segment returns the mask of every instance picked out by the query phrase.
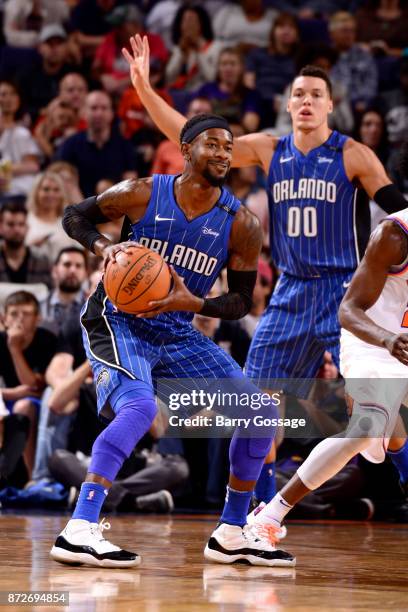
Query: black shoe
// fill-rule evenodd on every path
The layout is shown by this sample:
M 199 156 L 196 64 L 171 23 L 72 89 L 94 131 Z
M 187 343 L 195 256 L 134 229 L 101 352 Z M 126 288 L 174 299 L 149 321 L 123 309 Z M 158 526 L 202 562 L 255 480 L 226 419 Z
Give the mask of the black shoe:
M 166 490 L 162 490 L 157 492 L 141 496 L 136 497 L 135 500 L 136 509 L 141 512 L 162 513 L 169 513 L 173 511 L 174 507 L 174 503 L 173 498 L 170 492 Z

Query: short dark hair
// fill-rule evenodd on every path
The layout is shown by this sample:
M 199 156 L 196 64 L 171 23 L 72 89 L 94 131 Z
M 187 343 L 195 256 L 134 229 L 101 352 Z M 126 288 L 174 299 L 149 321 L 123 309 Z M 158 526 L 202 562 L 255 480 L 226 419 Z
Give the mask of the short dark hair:
M 7 212 L 14 214 L 20 213 L 21 214 L 27 215 L 27 210 L 25 204 L 25 198 L 15 198 L 11 197 L 11 198 L 5 200 L 1 203 L 0 208 L 0 216 Z
M 184 136 L 187 130 L 191 127 L 201 122 L 205 121 L 209 119 L 220 119 L 220 116 L 218 115 L 207 113 L 202 113 L 197 115 L 196 115 L 189 119 L 184 125 L 180 133 L 180 144 L 183 142 Z
M 327 73 L 321 68 L 317 66 L 311 65 L 306 65 L 301 69 L 297 75 L 294 80 L 299 77 L 312 77 L 319 78 L 325 81 L 330 98 L 332 98 L 332 84 L 330 79 Z M 293 85 L 293 80 L 292 85 Z
M 75 246 L 69 246 L 61 249 L 58 253 L 56 258 L 54 262 L 54 266 L 58 264 L 62 256 L 66 253 L 76 253 L 80 254 L 83 257 L 84 261 L 86 267 L 87 265 L 87 258 L 85 250 Z
M 39 312 L 39 303 L 36 297 L 31 293 L 27 291 L 21 290 L 23 291 L 18 291 L 11 294 L 6 298 L 4 308 L 6 313 L 8 308 L 12 306 L 23 305 L 34 305 L 37 315 Z

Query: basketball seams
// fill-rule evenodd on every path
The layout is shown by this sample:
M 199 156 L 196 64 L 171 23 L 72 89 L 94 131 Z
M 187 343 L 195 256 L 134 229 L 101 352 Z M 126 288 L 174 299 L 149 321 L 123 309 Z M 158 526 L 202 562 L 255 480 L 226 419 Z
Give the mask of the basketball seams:
M 140 299 L 152 286 L 155 282 L 157 278 L 158 278 L 165 263 L 162 259 L 160 267 L 156 275 L 148 287 L 147 287 L 138 295 L 128 302 L 119 304 L 119 306 L 127 306 Z M 139 311 L 142 312 L 146 310 L 142 309 Z M 147 256 L 151 253 L 146 253 Z
M 149 254 L 148 252 L 144 252 L 131 266 L 130 268 L 122 279 L 118 289 L 117 289 L 115 297 L 113 301 L 115 302 L 116 304 L 119 293 L 120 292 L 124 282 L 128 275 L 132 270 L 137 263 L 142 259 L 147 257 Z M 107 281 L 109 280 L 108 278 Z

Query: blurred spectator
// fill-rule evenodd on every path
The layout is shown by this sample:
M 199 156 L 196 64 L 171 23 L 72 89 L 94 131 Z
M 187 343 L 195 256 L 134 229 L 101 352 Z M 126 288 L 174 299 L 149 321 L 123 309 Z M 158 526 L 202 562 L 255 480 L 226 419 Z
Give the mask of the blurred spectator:
M 185 162 L 180 150 L 180 145 L 169 140 L 165 140 L 161 142 L 156 151 L 151 171 L 152 174 L 177 174 L 182 172 Z M 213 108 L 211 103 L 207 98 L 195 97 L 189 104 L 187 109 L 186 118 L 189 119 L 202 113 L 213 113 Z
M 363 49 L 360 45 L 356 44 L 356 21 L 354 16 L 346 12 L 338 12 L 331 17 L 329 23 L 329 30 L 333 46 L 339 55 L 338 59 L 332 70 L 332 75 L 334 79 L 342 83 L 346 87 L 348 96 L 354 109 L 358 112 L 362 112 L 375 97 L 378 89 L 378 75 L 376 65 L 370 53 Z
M 187 91 L 192 91 L 206 82 L 214 80 L 216 73 L 216 67 L 219 53 L 223 45 L 218 41 L 213 41 L 213 32 L 210 18 L 206 10 L 200 6 L 182 6 L 178 11 L 173 23 L 172 36 L 174 44 L 171 55 L 166 67 L 166 82 L 171 88 Z
M 260 93 L 262 100 L 262 126 L 271 126 L 275 124 L 276 113 L 280 111 L 281 97 L 285 88 L 293 79 L 295 75 L 295 65 L 294 58 L 299 41 L 299 30 L 296 18 L 286 12 L 276 17 L 271 30 L 268 48 L 253 49 L 247 56 L 245 81 L 247 85 Z
M 40 120 L 36 125 L 34 129 L 34 135 L 39 146 L 47 161 L 53 156 L 57 147 L 62 144 L 66 138 L 77 132 L 76 124 L 77 120 L 75 110 L 66 102 L 58 98 L 51 101 L 43 112 Z
M 77 124 L 76 125 L 77 129 L 86 129 L 86 122 L 84 118 L 84 110 L 86 98 L 88 91 L 88 85 L 86 79 L 81 74 L 73 72 L 65 75 L 59 83 L 59 87 L 58 96 L 60 100 L 68 104 L 75 111 Z
M 61 331 L 63 324 L 70 319 L 73 319 L 78 326 L 80 311 L 85 301 L 85 294 L 83 290 L 83 285 L 87 277 L 86 256 L 85 252 L 79 248 L 75 247 L 66 247 L 60 251 L 52 269 L 52 277 L 54 288 L 45 301 L 41 303 L 41 313 L 44 326 L 57 335 Z
M 400 69 L 400 88 L 380 94 L 379 99 L 379 106 L 384 115 L 389 141 L 392 148 L 399 149 L 402 143 L 408 139 L 408 58 L 404 58 L 401 62 Z M 396 160 L 396 155 L 394 155 L 394 160 Z
M 400 0 L 367 0 L 362 8 L 356 13 L 357 27 L 357 40 L 360 42 L 365 42 L 375 55 L 379 55 L 383 54 L 392 55 L 399 57 L 408 45 L 407 31 L 408 15 L 408 8 L 405 3 Z
M 24 246 L 28 230 L 27 219 L 27 210 L 23 204 L 12 200 L 3 204 L 0 211 L 0 234 L 2 241 L 0 248 L 0 283 L 19 283 L 23 284 L 42 283 L 51 288 L 50 264 L 46 256 L 37 253 L 35 248 Z
M 62 161 L 56 161 L 48 165 L 47 170 L 48 172 L 52 172 L 60 176 L 64 184 L 66 197 L 69 204 L 78 203 L 84 199 L 81 191 L 79 187 L 79 174 L 77 168 L 68 162 Z
M 86 97 L 85 116 L 88 128 L 68 138 L 59 149 L 56 154 L 56 159 L 68 161 L 78 169 L 81 190 L 86 198 L 93 195 L 99 180 L 106 179 L 117 182 L 122 179 L 131 178 L 136 176 L 134 155 L 131 143 L 120 134 L 116 126 L 112 124 L 114 117 L 110 96 L 105 91 L 93 91 Z
M 222 41 L 229 46 L 233 46 L 240 45 L 247 49 L 252 46 L 259 47 L 267 47 L 269 42 L 271 27 L 278 12 L 272 9 L 266 9 L 262 0 L 241 0 L 238 5 L 226 5 L 218 12 L 214 20 L 214 30 L 216 38 Z
M 42 253 L 46 254 L 50 262 L 54 262 L 61 248 L 78 244 L 67 236 L 62 227 L 61 221 L 63 211 L 68 202 L 64 187 L 64 184 L 60 176 L 47 170 L 37 178 L 32 190 L 28 197 L 27 206 L 29 211 L 27 219 L 29 228 L 26 240 L 26 244 L 36 246 L 40 249 Z
M 121 121 L 121 131 L 126 138 L 131 138 L 136 132 L 145 127 L 156 128 L 144 107 L 135 88 L 131 86 L 124 91 L 119 102 L 117 114 Z M 159 60 L 150 60 L 150 82 L 152 86 L 161 97 L 171 106 L 173 106 L 173 100 L 169 92 L 164 86 L 164 65 Z
M 151 60 L 165 63 L 168 57 L 168 53 L 162 40 L 159 35 L 145 32 L 143 28 L 142 15 L 136 6 L 127 4 L 116 7 L 106 20 L 114 27 L 113 31 L 105 36 L 101 45 L 97 48 L 93 65 L 93 77 L 100 80 L 105 90 L 112 95 L 120 95 L 131 83 L 128 64 L 121 52 L 122 47 L 129 47 L 129 38 L 137 34 L 146 35 L 149 43 Z
M 26 444 L 30 426 L 30 422 L 27 416 L 16 414 L 9 414 L 3 405 L 1 399 L 1 389 L 0 391 L 0 490 L 8 486 L 23 487 L 27 480 L 25 468 L 21 458 Z
M 171 32 L 174 19 L 179 8 L 185 3 L 184 0 L 161 0 L 152 3 L 154 4 L 146 16 L 146 27 L 149 32 L 153 32 L 160 35 L 164 41 L 169 50 L 172 46 L 172 41 Z M 215 14 L 226 5 L 230 3 L 230 0 L 206 0 L 205 7 L 208 13 L 213 19 Z
M 4 32 L 7 43 L 12 46 L 19 47 L 36 47 L 39 42 L 39 34 L 42 27 L 51 24 L 57 24 L 62 25 L 67 19 L 69 15 L 69 6 L 65 0 L 7 0 L 4 7 Z
M 4 320 L 6 331 L 0 333 L 0 353 L 2 357 L 0 364 L 0 374 L 4 380 L 5 386 L 2 393 L 6 406 L 10 412 L 27 416 L 30 420 L 30 429 L 25 450 L 24 456 L 29 478 L 33 467 L 35 450 L 37 419 L 37 411 L 39 407 L 41 394 L 44 388 L 44 373 L 55 352 L 56 346 L 56 337 L 49 331 L 38 327 L 40 317 L 39 312 L 39 304 L 33 295 L 24 291 L 19 291 L 8 297 L 5 304 L 5 311 Z
M 238 322 L 245 331 L 246 331 L 250 338 L 252 338 L 256 328 L 264 312 L 273 289 L 274 279 L 272 268 L 266 260 L 261 257 L 258 262 L 258 271 L 257 278 L 252 298 L 252 305 L 249 313 L 242 319 Z
M 0 193 L 21 194 L 27 194 L 33 185 L 35 174 L 39 171 L 40 151 L 35 141 L 32 137 L 28 129 L 18 124 L 15 118 L 20 107 L 20 95 L 13 83 L 6 81 L 0 81 Z
M 354 116 L 349 102 L 345 85 L 332 76 L 331 70 L 337 59 L 337 54 L 334 49 L 326 45 L 318 44 L 305 47 L 302 51 L 297 63 L 297 72 L 304 66 L 311 64 L 319 67 L 326 71 L 330 76 L 332 83 L 334 108 L 332 113 L 329 116 L 329 126 L 343 133 L 351 134 L 354 124 Z M 288 134 L 292 129 L 291 119 L 290 115 L 287 111 L 287 104 L 289 99 L 291 88 L 291 82 L 287 87 L 284 93 L 281 101 L 280 108 L 273 133 L 278 136 Z
M 245 131 L 250 132 L 256 131 L 259 125 L 260 117 L 260 99 L 257 92 L 249 89 L 245 86 L 243 81 L 244 65 L 242 54 L 237 48 L 224 48 L 219 55 L 216 80 L 203 85 L 198 91 L 196 95 L 207 98 L 211 101 L 215 113 L 221 115 L 228 120 L 229 123 L 240 124 L 244 127 Z
M 227 185 L 233 194 L 252 212 L 257 216 L 261 224 L 263 232 L 263 249 L 268 250 L 269 246 L 269 221 L 268 198 L 266 190 L 260 187 L 257 183 L 257 175 L 256 166 L 250 167 L 232 168 L 229 173 L 227 181 Z
M 92 57 L 96 49 L 103 41 L 103 37 L 111 31 L 111 25 L 107 22 L 106 18 L 115 6 L 117 0 L 81 0 L 73 7 L 69 25 L 69 29 L 73 34 L 74 39 L 79 46 L 82 54 L 84 58 Z
M 67 34 L 62 26 L 55 24 L 46 25 L 40 32 L 38 50 L 39 56 L 34 66 L 24 67 L 17 76 L 18 82 L 25 94 L 25 98 L 28 110 L 34 123 L 39 114 L 58 93 L 59 82 L 66 73 L 74 71 L 74 66 L 69 64 L 70 49 L 69 51 Z

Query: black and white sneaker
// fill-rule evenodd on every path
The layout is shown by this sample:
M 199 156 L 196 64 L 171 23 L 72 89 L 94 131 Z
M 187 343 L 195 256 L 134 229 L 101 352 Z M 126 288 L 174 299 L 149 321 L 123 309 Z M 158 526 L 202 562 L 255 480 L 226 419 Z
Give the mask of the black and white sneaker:
M 204 550 L 204 555 L 206 559 L 220 563 L 246 562 L 253 565 L 257 565 L 273 567 L 294 567 L 296 564 L 296 560 L 291 554 L 276 548 L 272 541 L 276 536 L 272 538 L 269 532 L 269 527 L 263 524 L 245 525 L 242 529 L 241 527 L 222 523 L 213 532 Z
M 102 520 L 100 524 L 80 519 L 71 519 L 56 540 L 50 552 L 50 556 L 55 560 L 61 563 L 76 565 L 88 565 L 98 567 L 121 568 L 132 567 L 140 564 L 142 558 L 135 553 L 121 549 L 108 541 L 102 536 L 102 530 L 110 528 L 110 524 Z

